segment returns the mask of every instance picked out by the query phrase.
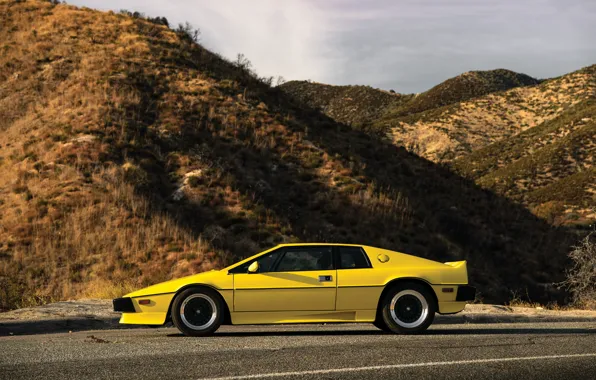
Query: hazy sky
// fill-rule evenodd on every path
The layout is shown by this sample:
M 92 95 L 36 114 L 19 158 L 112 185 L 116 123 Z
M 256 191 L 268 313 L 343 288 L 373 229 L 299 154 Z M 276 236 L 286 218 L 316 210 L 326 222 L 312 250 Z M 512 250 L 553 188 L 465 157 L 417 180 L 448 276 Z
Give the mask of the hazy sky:
M 304 79 L 333 84 L 364 84 L 405 93 L 423 91 L 448 78 L 469 70 L 506 68 L 540 78 L 556 76 L 596 63 L 596 0 L 590 0 L 117 0 L 69 0 L 69 4 L 82 5 L 97 9 L 134 10 L 153 16 L 165 16 L 171 25 L 186 21 L 201 29 L 203 45 L 230 58 L 241 52 L 250 59 L 259 76 L 283 76 L 286 80 Z

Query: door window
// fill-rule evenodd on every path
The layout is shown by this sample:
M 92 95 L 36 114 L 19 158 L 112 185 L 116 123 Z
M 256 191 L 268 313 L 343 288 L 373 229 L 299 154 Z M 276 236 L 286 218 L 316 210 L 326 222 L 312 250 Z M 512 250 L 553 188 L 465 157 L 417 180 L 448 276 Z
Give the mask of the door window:
M 339 269 L 350 269 L 371 268 L 371 265 L 366 254 L 361 247 L 339 246 L 340 265 Z
M 230 270 L 230 273 L 236 273 L 234 274 L 244 273 L 248 273 L 248 267 L 256 260 L 259 264 L 259 268 L 257 272 L 260 273 L 270 272 L 272 270 L 273 266 L 280 256 L 285 250 L 282 248 L 263 255 L 254 260 L 248 262 Z
M 293 248 L 287 249 L 277 265 L 276 272 L 302 271 L 333 270 L 333 263 L 332 246 L 326 246 L 324 247 L 309 247 Z

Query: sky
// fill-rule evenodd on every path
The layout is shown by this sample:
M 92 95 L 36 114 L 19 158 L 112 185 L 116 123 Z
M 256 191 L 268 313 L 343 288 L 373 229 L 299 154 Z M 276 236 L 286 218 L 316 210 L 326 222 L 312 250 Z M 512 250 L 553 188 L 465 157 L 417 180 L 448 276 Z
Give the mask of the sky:
M 260 76 L 281 76 L 286 80 L 308 80 L 336 85 L 359 84 L 405 93 L 422 92 L 443 81 L 466 71 L 505 68 L 540 78 L 558 76 L 596 63 L 596 1 L 592 0 L 117 0 L 67 0 L 69 4 L 101 9 L 138 11 L 150 16 L 165 16 L 172 27 L 186 20 L 201 31 L 201 43 L 207 48 L 231 59 L 242 53 L 249 59 Z

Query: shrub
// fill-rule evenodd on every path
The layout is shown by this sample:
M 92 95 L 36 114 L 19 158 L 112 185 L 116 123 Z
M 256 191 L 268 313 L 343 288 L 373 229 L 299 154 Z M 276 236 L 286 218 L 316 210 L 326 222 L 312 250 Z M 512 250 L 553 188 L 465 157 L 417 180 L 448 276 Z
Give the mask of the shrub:
M 199 42 L 200 38 L 200 29 L 196 29 L 188 22 L 184 23 L 186 24 L 179 23 L 178 28 L 177 27 L 176 31 L 178 34 L 187 38 L 191 41 L 197 43 Z
M 594 309 L 596 308 L 596 236 L 593 231 L 583 239 L 578 245 L 574 246 L 572 251 L 568 255 L 573 262 L 573 266 L 567 270 L 567 279 L 561 284 L 572 293 L 573 301 L 577 306 Z
M 148 17 L 147 20 L 155 24 L 159 25 L 163 25 L 169 27 L 169 23 L 167 19 L 165 17 L 161 17 L 157 16 L 159 17 Z
M 555 221 L 556 217 L 560 215 L 564 212 L 565 208 L 563 202 L 557 201 L 548 201 L 533 208 L 533 212 L 536 216 L 545 220 L 552 225 Z
M 195 188 L 199 186 L 202 182 L 202 178 L 199 176 L 194 175 L 188 177 L 188 183 L 190 187 Z
M 149 184 L 149 177 L 147 172 L 138 166 L 127 161 L 122 167 L 124 174 L 124 179 L 128 182 L 134 185 L 139 188 L 141 188 Z

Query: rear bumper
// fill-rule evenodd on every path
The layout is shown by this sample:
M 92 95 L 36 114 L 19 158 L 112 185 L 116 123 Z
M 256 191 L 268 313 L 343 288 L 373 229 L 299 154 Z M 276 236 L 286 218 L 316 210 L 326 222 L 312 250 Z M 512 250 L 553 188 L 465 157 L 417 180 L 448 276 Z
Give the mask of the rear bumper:
M 113 299 L 113 308 L 115 312 L 129 313 L 133 313 L 136 312 L 132 299 L 128 297 L 123 297 L 125 298 L 119 298 Z
M 476 292 L 476 288 L 468 285 L 460 285 L 462 286 L 458 286 L 456 298 L 456 301 L 471 301 L 475 300 Z

